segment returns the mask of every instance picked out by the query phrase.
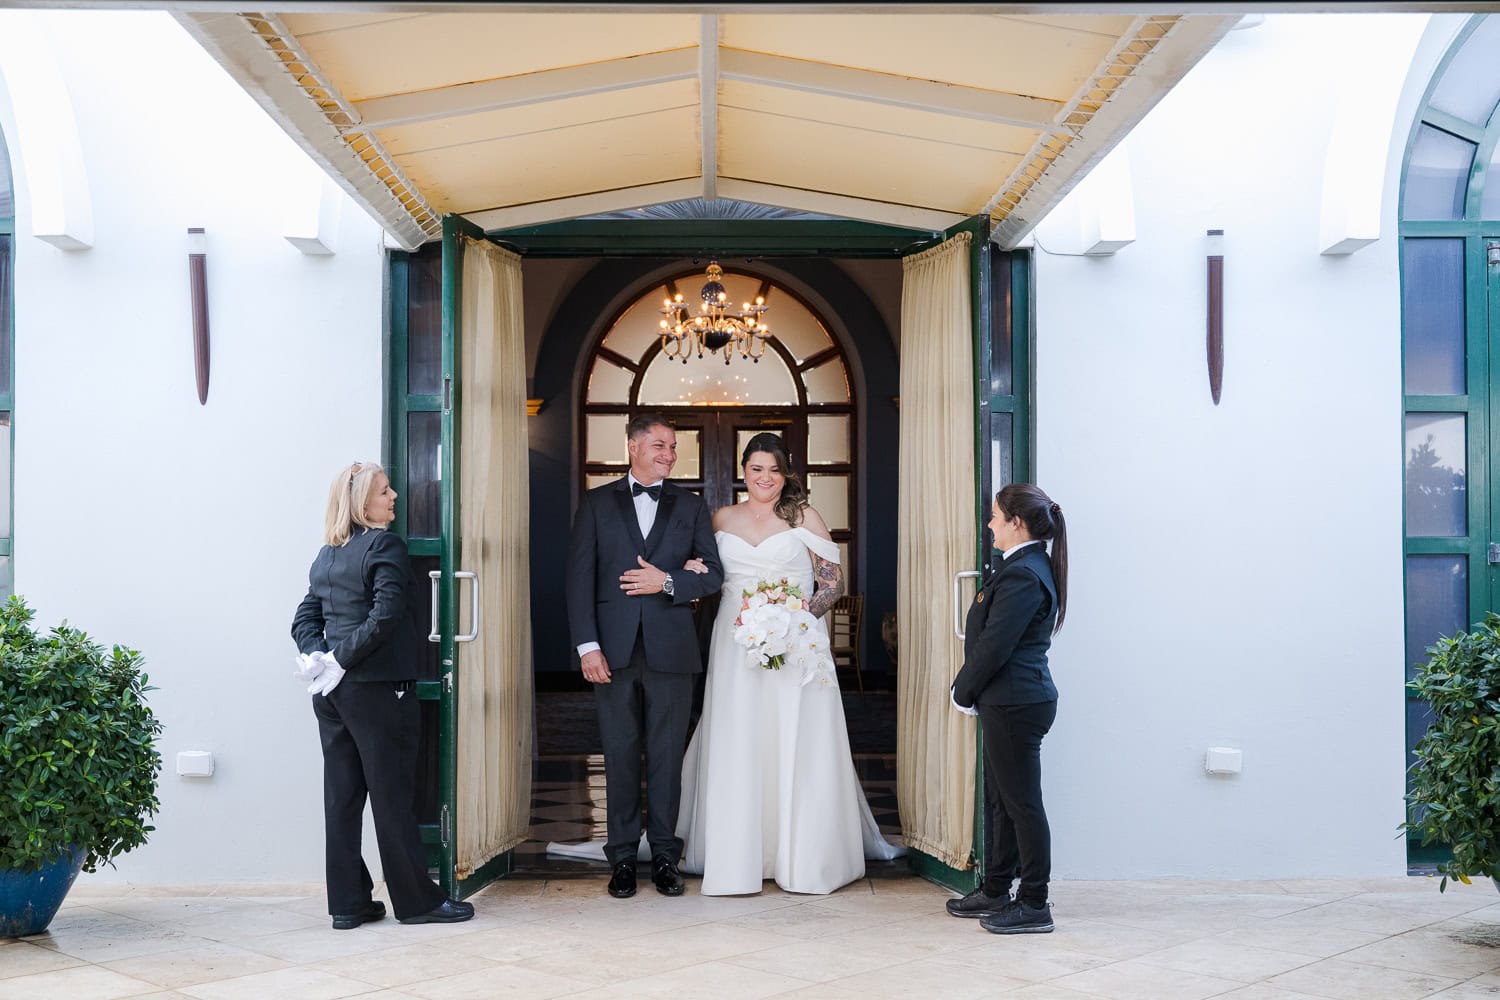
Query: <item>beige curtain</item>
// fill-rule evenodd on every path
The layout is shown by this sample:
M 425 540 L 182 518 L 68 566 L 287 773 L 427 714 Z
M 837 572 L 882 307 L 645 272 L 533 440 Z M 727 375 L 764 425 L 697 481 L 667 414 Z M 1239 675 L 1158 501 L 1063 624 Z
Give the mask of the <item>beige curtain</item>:
M 961 870 L 968 868 L 973 839 L 976 736 L 973 720 L 950 707 L 950 685 L 962 663 L 962 646 L 953 632 L 952 581 L 955 571 L 973 568 L 976 547 L 973 338 L 970 289 L 971 234 L 964 232 L 930 250 L 905 258 L 901 322 L 900 434 L 897 590 L 898 629 L 898 802 L 906 844 Z
M 529 518 L 528 451 L 521 265 L 517 256 L 487 242 L 464 239 L 459 372 L 461 392 L 459 515 L 462 544 L 459 569 L 479 574 L 481 627 L 476 641 L 458 645 L 456 874 L 464 879 L 489 860 L 526 840 L 530 820 L 533 699 L 532 646 L 529 601 Z M 467 629 L 470 581 L 458 582 L 461 629 Z

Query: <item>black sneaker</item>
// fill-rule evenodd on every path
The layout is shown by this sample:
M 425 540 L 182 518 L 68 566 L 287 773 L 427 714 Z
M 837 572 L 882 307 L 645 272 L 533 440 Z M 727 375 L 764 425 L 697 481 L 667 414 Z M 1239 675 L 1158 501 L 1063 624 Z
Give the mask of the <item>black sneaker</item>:
M 1045 903 L 1040 906 L 1033 906 L 1020 900 L 1014 900 L 997 914 L 981 917 L 981 926 L 989 932 L 999 934 L 1050 933 L 1054 928 L 1050 905 Z
M 993 896 L 985 893 L 983 885 L 961 898 L 947 900 L 945 905 L 948 913 L 952 916 L 966 918 L 978 918 L 997 914 L 1012 901 L 1009 892 L 1003 895 Z

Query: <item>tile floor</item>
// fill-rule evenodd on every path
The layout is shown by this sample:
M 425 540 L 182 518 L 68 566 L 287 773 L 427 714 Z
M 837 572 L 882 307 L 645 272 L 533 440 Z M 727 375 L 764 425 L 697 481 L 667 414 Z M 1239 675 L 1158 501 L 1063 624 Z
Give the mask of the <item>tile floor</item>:
M 704 898 L 690 877 L 686 897 L 666 900 L 649 889 L 624 902 L 605 895 L 606 865 L 548 857 L 545 842 L 602 838 L 602 761 L 582 756 L 540 762 L 534 789 L 532 840 L 515 852 L 519 875 L 477 894 L 475 920 L 452 926 L 403 926 L 390 919 L 347 932 L 330 929 L 321 885 L 124 886 L 82 879 L 45 935 L 0 942 L 0 1000 L 107 1000 L 119 997 L 190 997 L 208 1000 L 330 1000 L 334 998 L 633 998 L 886 997 L 1033 1000 L 1191 1000 L 1216 996 L 1246 1000 L 1500 999 L 1500 897 L 1489 884 L 1438 891 L 1435 878 L 1261 882 L 1057 882 L 1053 887 L 1056 933 L 1010 938 L 989 935 L 974 922 L 947 917 L 942 904 L 952 894 L 909 875 L 903 861 L 869 867 L 868 876 L 828 897 L 789 896 L 770 884 L 758 897 Z M 855 761 L 875 814 L 888 835 L 898 835 L 892 758 L 860 754 Z
M 334 998 L 513 998 L 1004 997 L 1010 1000 L 1192 1000 L 1214 996 L 1251 1000 L 1387 1000 L 1500 998 L 1500 899 L 1489 885 L 1437 890 L 1436 880 L 1420 878 L 1262 882 L 1058 882 L 1054 888 L 1055 934 L 1009 938 L 994 936 L 942 912 L 948 893 L 913 877 L 864 878 L 828 897 L 788 896 L 771 885 L 757 897 L 704 898 L 691 878 L 686 897 L 668 900 L 648 890 L 625 902 L 606 897 L 602 875 L 515 879 L 494 885 L 476 897 L 477 918 L 455 926 L 402 926 L 389 919 L 351 931 L 330 930 L 319 885 L 77 886 L 45 935 L 0 943 L 0 998 L 87 1000 L 122 997 L 192 997 L 206 1000 Z

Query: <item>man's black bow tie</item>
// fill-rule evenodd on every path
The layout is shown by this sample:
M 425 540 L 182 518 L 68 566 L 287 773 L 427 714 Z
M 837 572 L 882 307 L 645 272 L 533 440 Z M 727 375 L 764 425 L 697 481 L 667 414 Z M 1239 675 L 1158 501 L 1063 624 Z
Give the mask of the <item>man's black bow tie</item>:
M 659 501 L 662 488 L 661 483 L 651 486 L 645 486 L 637 482 L 632 482 L 632 496 L 638 496 L 642 494 L 646 494 L 654 501 Z

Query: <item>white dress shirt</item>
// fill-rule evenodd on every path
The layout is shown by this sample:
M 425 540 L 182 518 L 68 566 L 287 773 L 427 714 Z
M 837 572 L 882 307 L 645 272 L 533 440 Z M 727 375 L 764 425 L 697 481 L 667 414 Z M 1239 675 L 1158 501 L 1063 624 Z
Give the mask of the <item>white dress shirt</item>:
M 1009 560 L 1012 555 L 1024 548 L 1031 545 L 1039 545 L 1043 544 L 1042 540 L 1034 539 L 1022 543 L 1002 552 L 1002 559 Z
M 627 472 L 627 481 L 633 493 L 632 499 L 641 533 L 643 539 L 648 537 L 653 526 L 659 504 L 658 500 L 653 500 L 649 494 L 642 493 L 634 495 L 634 485 L 639 482 L 631 473 Z M 654 484 L 640 483 L 644 486 L 658 485 L 663 481 L 659 481 Z

